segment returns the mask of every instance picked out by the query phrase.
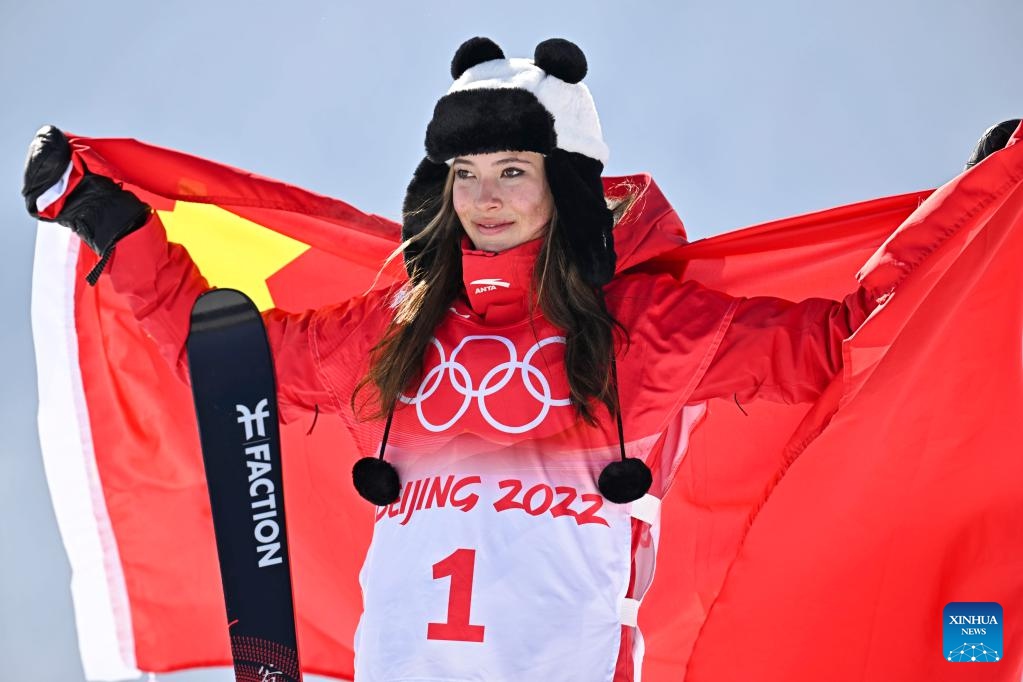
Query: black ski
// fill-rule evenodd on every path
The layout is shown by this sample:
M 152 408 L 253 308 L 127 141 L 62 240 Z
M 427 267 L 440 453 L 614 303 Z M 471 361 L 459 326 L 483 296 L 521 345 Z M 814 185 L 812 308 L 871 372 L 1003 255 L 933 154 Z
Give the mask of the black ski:
M 301 678 L 298 656 L 285 517 L 275 379 L 271 354 L 259 310 L 243 293 L 229 289 L 218 289 L 202 295 L 193 306 L 187 348 L 195 406 L 210 497 L 236 680 L 240 682 L 298 682 Z

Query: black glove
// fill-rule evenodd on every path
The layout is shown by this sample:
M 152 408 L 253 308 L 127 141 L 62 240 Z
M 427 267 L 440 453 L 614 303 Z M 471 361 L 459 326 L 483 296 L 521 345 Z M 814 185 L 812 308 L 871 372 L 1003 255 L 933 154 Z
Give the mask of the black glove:
M 978 142 L 970 158 L 963 169 L 968 170 L 991 154 L 1005 147 L 1011 136 L 1019 126 L 1021 119 L 1011 119 L 990 127 L 982 136 Z
M 92 173 L 82 162 L 84 174 L 68 195 L 58 215 L 53 219 L 40 216 L 37 204 L 38 198 L 61 180 L 72 158 L 70 143 L 62 132 L 54 126 L 44 126 L 37 133 L 29 147 L 25 168 L 22 193 L 29 213 L 38 219 L 51 220 L 69 228 L 100 256 L 100 260 L 87 277 L 90 284 L 94 284 L 105 266 L 116 244 L 121 238 L 143 226 L 151 213 L 150 207 L 109 178 Z

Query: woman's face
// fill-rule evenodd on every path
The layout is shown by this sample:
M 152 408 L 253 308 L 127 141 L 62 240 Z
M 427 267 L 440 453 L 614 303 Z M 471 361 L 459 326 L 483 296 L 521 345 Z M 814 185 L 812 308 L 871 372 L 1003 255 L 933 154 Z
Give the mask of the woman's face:
M 546 180 L 543 155 L 533 152 L 498 152 L 458 157 L 453 162 L 453 204 L 464 230 L 477 250 L 500 252 L 541 236 L 549 223 L 553 212 L 553 199 Z

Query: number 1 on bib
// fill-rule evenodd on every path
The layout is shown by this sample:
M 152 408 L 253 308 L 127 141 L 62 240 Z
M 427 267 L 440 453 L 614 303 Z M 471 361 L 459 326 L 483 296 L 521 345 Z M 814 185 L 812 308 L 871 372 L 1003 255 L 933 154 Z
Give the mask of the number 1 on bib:
M 450 582 L 447 621 L 443 623 L 428 623 L 427 639 L 434 640 L 477 642 L 484 642 L 484 626 L 470 624 L 470 618 L 476 550 L 461 548 L 439 562 L 433 565 L 433 576 L 435 580 L 450 577 Z

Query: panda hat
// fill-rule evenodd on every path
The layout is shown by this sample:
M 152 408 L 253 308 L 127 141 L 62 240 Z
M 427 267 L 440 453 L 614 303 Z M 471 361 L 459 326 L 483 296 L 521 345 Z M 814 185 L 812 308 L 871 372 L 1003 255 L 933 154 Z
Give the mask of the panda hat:
M 586 85 L 581 82 L 587 71 L 586 57 L 578 46 L 564 39 L 549 39 L 537 45 L 533 59 L 506 58 L 500 47 L 489 38 L 475 37 L 461 44 L 450 65 L 454 83 L 437 103 L 425 135 L 426 156 L 416 170 L 403 202 L 403 241 L 416 236 L 440 210 L 443 190 L 451 160 L 458 156 L 503 151 L 532 151 L 544 155 L 546 176 L 551 189 L 565 245 L 584 280 L 595 288 L 607 284 L 614 275 L 615 261 L 612 232 L 613 219 L 604 199 L 601 173 L 610 153 L 602 135 L 594 102 Z M 428 270 L 432 261 L 431 247 L 412 243 L 405 248 L 405 261 L 411 277 L 415 277 L 411 259 L 418 256 L 417 267 Z

